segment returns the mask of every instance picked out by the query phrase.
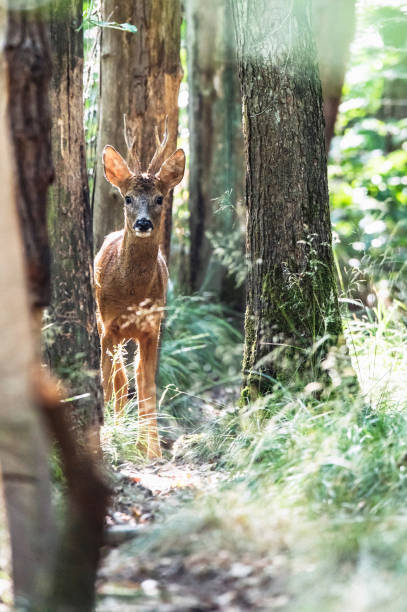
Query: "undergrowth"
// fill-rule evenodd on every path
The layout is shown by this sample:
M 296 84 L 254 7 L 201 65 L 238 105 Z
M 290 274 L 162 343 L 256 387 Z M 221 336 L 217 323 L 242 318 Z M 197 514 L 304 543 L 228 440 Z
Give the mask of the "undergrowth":
M 406 587 L 402 578 L 407 569 L 407 511 L 407 400 L 404 391 L 407 362 L 407 334 L 402 311 L 396 304 L 385 305 L 380 303 L 375 310 L 366 309 L 349 317 L 346 323 L 346 334 L 353 364 L 360 382 L 360 391 L 336 382 L 318 398 L 298 381 L 291 386 L 278 385 L 273 393 L 242 409 L 230 407 L 186 437 L 177 447 L 178 456 L 187 461 L 210 462 L 225 475 L 214 488 L 200 492 L 197 500 L 170 517 L 142 545 L 163 550 L 183 547 L 185 551 L 232 549 L 237 555 L 244 551 L 267 557 L 272 568 L 276 558 L 276 578 L 284 574 L 286 601 L 283 609 L 301 611 L 383 610 L 385 606 L 394 611 L 405 610 Z
M 399 301 L 379 298 L 375 309 L 364 307 L 344 317 L 347 343 L 360 388 L 348 383 L 349 377 L 339 367 L 321 393 L 316 393 L 313 385 L 296 380 L 288 385 L 276 383 L 273 392 L 242 409 L 226 397 L 216 395 L 216 388 L 237 385 L 241 337 L 221 307 L 198 297 L 176 298 L 171 294 L 161 356 L 161 432 L 165 442 L 183 434 L 171 450 L 177 461 L 212 464 L 220 478 L 197 494 L 196 499 L 175 511 L 172 506 L 162 520 L 137 542 L 137 551 L 152 554 L 204 554 L 215 563 L 220 551 L 266 559 L 277 580 L 284 583 L 284 610 L 338 612 L 347 609 L 357 611 L 404 610 L 407 591 L 402 578 L 407 570 L 407 511 L 407 399 L 404 391 L 407 369 L 407 332 L 404 306 Z M 107 414 L 105 450 L 116 466 L 126 459 L 141 461 L 133 444 L 138 432 L 135 401 L 128 403 L 126 417 L 114 426 L 111 413 Z

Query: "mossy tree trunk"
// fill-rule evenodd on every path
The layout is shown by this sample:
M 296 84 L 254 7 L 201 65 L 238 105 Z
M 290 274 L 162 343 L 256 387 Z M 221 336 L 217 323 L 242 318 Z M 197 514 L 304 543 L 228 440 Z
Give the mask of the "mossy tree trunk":
M 338 341 L 341 330 L 332 252 L 321 88 L 311 27 L 311 2 L 303 0 L 288 3 L 284 0 L 236 0 L 233 5 L 237 38 L 243 106 L 243 121 L 246 150 L 247 253 L 249 261 L 245 331 L 244 371 L 250 396 L 271 387 L 275 378 L 292 380 L 298 370 L 310 365 L 312 378 L 329 345 Z M 319 349 L 310 356 L 316 343 L 320 343 Z
M 357 0 L 342 0 L 338 2 L 334 0 L 313 0 L 312 4 L 313 14 L 313 29 L 317 46 L 320 76 L 322 85 L 324 119 L 325 117 L 325 133 L 327 152 L 334 133 L 336 119 L 341 98 L 347 63 L 350 52 L 350 45 L 354 36 L 356 17 L 355 4 Z
M 81 396 L 73 404 L 87 425 L 97 428 L 102 418 L 102 407 L 99 374 L 99 346 L 95 315 L 92 270 L 93 248 L 91 216 L 86 168 L 83 120 L 83 32 L 79 29 L 82 22 L 82 0 L 61 0 L 50 4 L 50 22 L 53 68 L 51 99 L 53 121 L 52 134 L 53 155 L 55 167 L 55 181 L 49 196 L 48 223 L 51 249 L 52 295 L 49 311 L 51 327 L 48 334 L 50 338 L 47 349 L 51 367 L 64 381 L 71 396 Z
M 100 120 L 98 138 L 98 153 L 94 200 L 94 230 L 96 251 L 100 248 L 106 234 L 123 227 L 124 220 L 122 202 L 119 193 L 105 180 L 101 161 L 103 148 L 107 144 L 111 144 L 125 156 L 127 152 L 123 131 L 123 114 L 127 115 L 127 122 L 136 140 L 136 148 L 144 171 L 147 167 L 156 149 L 154 130 L 157 125 L 162 136 L 165 118 L 168 114 L 169 139 L 168 150 L 170 155 L 176 148 L 178 123 L 178 93 L 182 74 L 180 62 L 180 41 L 181 9 L 179 0 L 102 0 L 102 19 L 121 23 L 129 22 L 137 27 L 137 34 L 107 28 L 103 28 L 101 41 Z M 166 198 L 162 242 L 162 249 L 168 261 L 169 256 L 172 219 L 172 193 Z
M 236 292 L 235 279 L 228 275 L 228 269 L 215 258 L 213 244 L 219 242 L 225 249 L 230 248 L 232 236 L 239 244 L 239 220 L 237 210 L 243 200 L 244 180 L 244 151 L 241 124 L 241 110 L 240 87 L 237 71 L 234 33 L 230 26 L 232 18 L 230 3 L 226 0 L 213 0 L 203 3 L 198 0 L 189 0 L 186 4 L 189 105 L 190 159 L 189 185 L 190 233 L 190 291 L 206 290 L 212 292 L 231 305 L 238 306 L 237 301 L 242 302 L 242 290 Z M 243 255 L 244 246 L 242 241 L 240 250 Z

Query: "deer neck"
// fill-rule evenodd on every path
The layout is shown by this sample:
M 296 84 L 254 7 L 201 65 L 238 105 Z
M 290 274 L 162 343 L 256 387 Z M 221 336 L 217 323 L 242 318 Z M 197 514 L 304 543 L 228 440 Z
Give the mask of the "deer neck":
M 123 269 L 128 273 L 135 272 L 142 283 L 144 276 L 151 278 L 155 271 L 157 264 L 159 245 L 160 227 L 152 236 L 144 237 L 137 236 L 131 228 L 126 217 L 125 222 L 123 239 L 120 252 L 120 258 Z

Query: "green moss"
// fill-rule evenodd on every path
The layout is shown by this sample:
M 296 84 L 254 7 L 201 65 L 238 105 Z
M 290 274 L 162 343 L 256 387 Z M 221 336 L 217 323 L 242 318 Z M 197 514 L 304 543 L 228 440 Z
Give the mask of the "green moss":
M 275 379 L 287 380 L 293 372 L 309 370 L 314 379 L 321 370 L 320 365 L 330 346 L 336 345 L 342 335 L 342 326 L 340 318 L 331 254 L 317 252 L 312 236 L 307 241 L 307 267 L 299 272 L 297 262 L 285 262 L 266 271 L 260 280 L 261 284 L 261 322 L 253 313 L 253 305 L 249 302 L 245 322 L 245 348 L 243 366 L 246 386 L 242 393 L 242 403 L 269 390 L 274 384 Z M 268 353 L 272 353 L 270 360 L 264 361 Z
M 251 399 L 250 387 L 248 386 L 247 386 L 242 389 L 240 396 L 239 402 L 239 406 L 240 408 L 244 408 L 250 403 Z

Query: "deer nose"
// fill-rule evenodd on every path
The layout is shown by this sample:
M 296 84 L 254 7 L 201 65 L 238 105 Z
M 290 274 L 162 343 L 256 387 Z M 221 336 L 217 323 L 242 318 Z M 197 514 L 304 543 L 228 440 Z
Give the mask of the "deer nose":
M 146 218 L 142 218 L 137 220 L 133 227 L 137 230 L 142 231 L 140 232 L 145 232 L 153 229 L 153 225 L 151 221 Z

